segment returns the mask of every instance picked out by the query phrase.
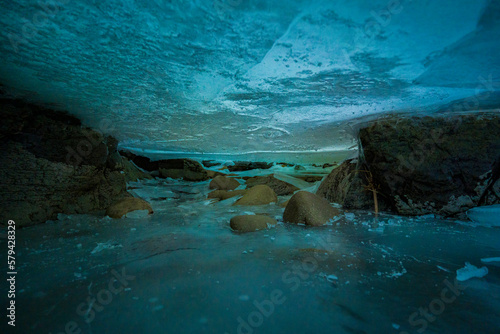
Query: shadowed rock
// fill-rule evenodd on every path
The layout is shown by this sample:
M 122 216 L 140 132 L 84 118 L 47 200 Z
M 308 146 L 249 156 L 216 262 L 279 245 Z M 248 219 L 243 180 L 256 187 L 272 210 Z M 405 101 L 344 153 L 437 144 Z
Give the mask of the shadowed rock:
M 398 214 L 417 215 L 433 213 L 448 216 L 460 214 L 477 205 L 487 186 L 495 192 L 488 192 L 482 200 L 486 204 L 499 204 L 500 200 L 495 194 L 500 186 L 498 179 L 491 183 L 492 170 L 495 160 L 500 154 L 500 116 L 491 114 L 485 114 L 481 117 L 476 116 L 416 117 L 381 121 L 359 131 L 359 139 L 364 154 L 363 163 L 367 165 L 380 189 L 380 192 Z
M 330 173 L 321 184 L 316 193 L 318 195 L 328 200 L 328 202 L 341 204 L 345 208 L 351 208 L 373 210 L 374 206 L 374 203 L 372 194 L 366 191 L 364 187 L 363 173 L 358 172 L 358 167 L 357 160 L 350 159 L 344 162 Z
M 232 172 L 239 171 L 246 171 L 256 169 L 268 169 L 272 167 L 273 165 L 272 163 L 260 162 L 240 161 L 238 161 L 233 164 L 235 165 L 227 166 L 228 170 Z
M 0 109 L 2 113 L 0 151 L 0 178 L 3 183 L 0 189 L 0 202 L 2 206 L 0 213 L 0 225 L 4 224 L 10 219 L 15 220 L 18 227 L 32 225 L 56 218 L 58 213 L 71 214 L 82 214 L 105 209 L 116 200 L 126 195 L 125 173 L 118 167 L 112 156 L 117 155 L 116 148 L 117 140 L 89 128 L 82 127 L 79 120 L 64 113 L 13 100 L 0 100 Z
M 164 178 L 171 177 L 169 178 L 179 179 L 181 178 L 187 181 L 203 181 L 209 178 L 207 173 L 203 167 L 200 163 L 194 160 L 190 159 L 172 159 L 168 160 L 159 160 L 159 168 L 160 176 Z

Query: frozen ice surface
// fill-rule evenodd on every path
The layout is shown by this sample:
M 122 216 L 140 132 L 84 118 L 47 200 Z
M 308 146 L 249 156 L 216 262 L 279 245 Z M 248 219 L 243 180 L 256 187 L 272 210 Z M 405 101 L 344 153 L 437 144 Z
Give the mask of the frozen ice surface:
M 97 245 L 91 252 L 92 255 L 98 253 L 99 253 L 105 250 L 113 249 L 118 248 L 123 246 L 111 241 L 106 241 L 108 242 L 101 243 L 97 243 Z M 80 248 L 79 246 L 78 248 Z
M 233 207 L 231 201 L 211 202 L 205 200 L 209 191 L 207 182 L 192 183 L 170 180 L 153 180 L 128 184 L 150 201 L 155 213 L 146 219 L 126 219 L 116 220 L 90 215 L 73 215 L 54 222 L 23 229 L 16 232 L 19 267 L 18 286 L 25 291 L 15 297 L 19 308 L 18 327 L 19 333 L 45 332 L 60 333 L 69 321 L 75 321 L 84 333 L 189 333 L 238 333 L 239 317 L 247 322 L 250 315 L 274 296 L 285 302 L 274 305 L 274 310 L 253 333 L 297 333 L 297 328 L 307 328 L 311 332 L 322 334 L 363 332 L 368 333 L 391 333 L 396 322 L 402 331 L 413 332 L 408 318 L 421 307 L 429 305 L 456 276 L 455 272 L 467 261 L 474 262 L 500 254 L 500 230 L 459 225 L 439 218 L 422 220 L 383 214 L 376 217 L 364 211 L 355 211 L 355 223 L 342 216 L 332 225 L 314 228 L 280 223 L 270 230 L 241 234 L 233 233 L 229 226 L 230 217 L 250 213 L 282 217 L 284 209 L 276 205 L 252 207 Z M 495 333 L 500 323 L 500 268 L 492 265 L 483 280 L 472 280 L 450 309 L 446 309 L 432 324 L 432 333 L 473 333 L 479 323 L 485 333 Z M 113 295 L 109 304 L 101 305 L 96 297 L 104 298 L 110 282 L 118 287 L 120 279 L 127 276 L 123 292 Z M 88 298 L 96 300 L 92 307 L 102 310 L 87 324 L 79 309 L 88 310 Z M 385 226 L 382 231 L 369 231 L 381 225 Z M 162 193 L 172 193 L 176 196 L 162 198 Z M 5 240 L 0 240 L 0 247 L 6 247 Z M 438 266 L 448 268 L 451 272 L 440 270 Z
M 467 216 L 473 221 L 478 224 L 485 226 L 500 227 L 500 204 L 495 205 L 477 207 L 473 208 L 467 211 Z
M 148 217 L 149 213 L 149 211 L 147 210 L 137 210 L 129 212 L 124 216 L 127 218 L 136 219 Z
M 481 278 L 487 275 L 488 273 L 488 268 L 486 267 L 479 268 L 473 265 L 468 262 L 466 262 L 464 267 L 456 271 L 457 275 L 457 280 L 460 281 L 464 281 L 468 280 L 472 278 Z

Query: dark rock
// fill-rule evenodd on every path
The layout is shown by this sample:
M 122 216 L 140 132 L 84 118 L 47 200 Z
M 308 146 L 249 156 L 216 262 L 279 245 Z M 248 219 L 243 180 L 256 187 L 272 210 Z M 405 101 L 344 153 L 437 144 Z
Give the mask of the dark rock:
M 232 172 L 239 171 L 246 171 L 256 169 L 268 169 L 272 167 L 273 165 L 272 163 L 260 162 L 239 161 L 238 161 L 233 164 L 235 165 L 228 166 L 228 170 Z
M 119 154 L 125 157 L 132 162 L 137 166 L 149 172 L 158 171 L 159 171 L 159 162 L 157 161 L 152 161 L 148 158 L 143 156 L 140 156 L 128 151 L 120 151 Z
M 300 165 L 295 165 L 294 170 L 298 171 L 301 170 L 306 170 L 306 168 Z
M 127 195 L 125 178 L 112 159 L 108 147 L 114 148 L 115 142 L 111 137 L 105 137 L 99 132 L 81 126 L 79 120 L 64 113 L 42 108 L 18 101 L 0 100 L 0 107 L 4 118 L 1 127 L 8 135 L 3 135 L 0 145 L 1 154 L 0 159 L 0 201 L 2 205 L 0 219 L 3 223 L 12 218 L 20 227 L 43 222 L 56 218 L 58 213 L 70 214 L 91 212 L 105 209 L 114 201 Z
M 170 177 L 171 178 L 177 179 L 181 178 L 187 181 L 203 181 L 209 179 L 208 175 L 206 171 L 200 163 L 194 160 L 185 158 L 187 159 L 176 159 L 162 160 L 158 161 L 159 166 L 160 176 L 164 178 Z
M 307 182 L 311 183 L 320 181 L 325 177 L 321 175 L 302 175 L 300 176 L 295 176 L 296 178 L 301 179 Z
M 222 163 L 217 162 L 213 160 L 203 160 L 202 163 L 204 167 L 208 168 L 220 165 Z
M 327 200 L 319 196 L 309 192 L 304 191 L 300 191 L 292 196 L 285 209 L 283 216 L 283 221 L 286 222 L 298 224 L 303 224 L 313 226 L 320 226 L 326 224 L 331 219 L 340 214 L 339 210 L 331 206 Z
M 337 164 L 328 163 L 326 163 L 322 165 L 322 167 L 323 169 L 331 167 L 333 167 Z
M 433 213 L 446 216 L 452 216 L 462 213 L 478 204 L 480 198 L 491 179 L 494 162 L 500 155 L 500 116 L 484 114 L 475 116 L 421 117 L 415 117 L 403 119 L 380 121 L 366 128 L 360 130 L 359 139 L 363 154 L 362 159 L 372 173 L 375 182 L 393 210 L 399 214 L 416 215 Z M 496 181 L 491 187 L 494 191 L 487 195 L 484 204 L 500 204 L 499 198 L 494 195 L 500 186 L 500 182 Z
M 226 190 L 233 190 L 240 186 L 239 182 L 233 178 L 226 177 L 222 176 L 217 176 L 210 182 L 209 187 L 209 189 Z
M 148 179 L 153 179 L 153 176 L 149 173 L 145 172 L 141 170 L 134 164 L 127 159 L 123 157 L 121 163 L 121 165 L 123 169 L 126 182 L 134 182 L 139 180 Z
M 295 191 L 300 190 L 296 186 L 275 178 L 273 174 L 266 176 L 259 176 L 250 178 L 246 180 L 247 189 L 251 188 L 257 185 L 266 185 L 270 187 L 278 196 L 287 195 L 292 195 Z
M 364 186 L 366 185 L 365 175 L 358 166 L 357 160 L 350 159 L 344 162 L 330 173 L 321 184 L 316 193 L 318 195 L 326 199 L 330 202 L 341 204 L 345 209 L 357 209 L 374 210 L 374 205 L 373 194 L 365 190 Z M 382 210 L 386 208 L 385 204 L 381 204 Z

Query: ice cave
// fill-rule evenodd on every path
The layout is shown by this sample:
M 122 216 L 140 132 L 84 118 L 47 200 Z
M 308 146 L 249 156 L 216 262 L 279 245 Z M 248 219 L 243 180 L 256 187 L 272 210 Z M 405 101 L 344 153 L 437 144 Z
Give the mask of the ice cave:
M 257 334 L 327 334 L 500 333 L 500 0 L 1 0 L 0 5 L 0 243 L 2 262 L 0 333 L 89 334 L 158 333 Z

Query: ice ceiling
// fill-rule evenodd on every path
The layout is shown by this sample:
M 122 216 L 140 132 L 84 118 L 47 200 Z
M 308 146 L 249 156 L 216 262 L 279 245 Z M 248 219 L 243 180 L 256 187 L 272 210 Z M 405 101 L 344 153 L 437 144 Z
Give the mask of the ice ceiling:
M 491 102 L 491 92 L 498 90 L 500 75 L 500 1 L 474 0 L 332 0 L 328 1 L 270 0 L 10 0 L 1 2 L 0 78 L 2 94 L 44 103 L 67 110 L 83 119 L 84 123 L 115 135 L 127 147 L 155 150 L 201 152 L 294 151 L 331 150 L 351 146 L 351 140 L 340 125 L 366 115 L 399 111 L 420 110 L 435 111 L 455 100 L 468 98 L 469 109 L 478 108 L 484 99 Z

